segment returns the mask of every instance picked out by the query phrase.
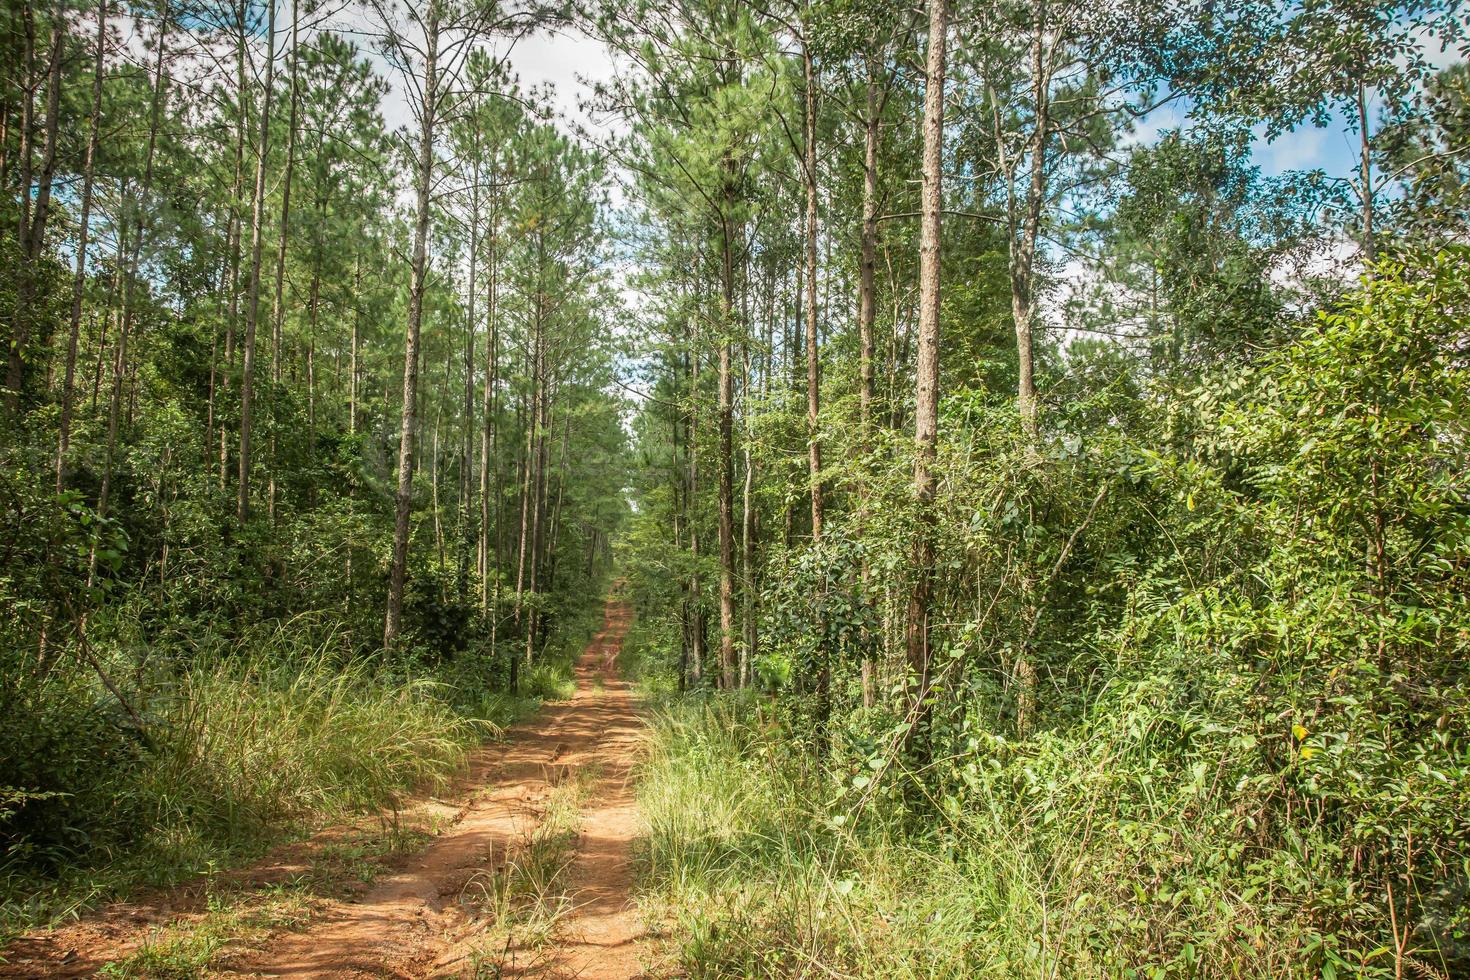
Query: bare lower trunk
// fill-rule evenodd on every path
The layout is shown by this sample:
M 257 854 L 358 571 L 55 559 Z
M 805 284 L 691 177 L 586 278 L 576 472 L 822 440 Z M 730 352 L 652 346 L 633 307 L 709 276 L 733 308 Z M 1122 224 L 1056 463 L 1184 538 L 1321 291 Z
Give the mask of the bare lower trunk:
M 268 2 L 266 62 L 260 111 L 251 225 L 251 252 L 248 291 L 246 301 L 246 327 L 242 362 L 237 497 L 237 520 L 242 525 L 248 522 L 250 506 L 251 445 L 256 337 L 259 317 L 259 300 L 264 230 L 264 220 L 270 127 L 270 112 L 274 78 L 275 2 Z
M 718 437 L 719 441 L 718 502 L 718 540 L 720 564 L 719 598 L 721 635 L 720 650 L 721 686 L 729 690 L 736 685 L 734 640 L 735 636 L 733 524 L 733 379 L 730 335 L 733 331 L 734 297 L 733 230 L 730 225 L 728 206 L 722 225 L 721 311 L 723 326 L 718 358 Z M 727 195 L 727 205 L 734 204 Z
M 907 628 L 907 649 L 914 703 L 911 718 L 916 733 L 927 721 L 930 672 L 929 622 L 934 556 L 935 516 L 933 512 L 935 485 L 933 469 L 936 453 L 939 380 L 940 240 L 942 197 L 943 123 L 947 18 L 946 0 L 929 0 L 929 31 L 923 124 L 923 180 L 921 196 L 920 284 L 917 373 L 916 377 L 914 485 L 919 517 L 913 547 L 914 581 L 910 597 Z
M 756 652 L 757 639 L 756 618 L 755 566 L 756 514 L 753 501 L 754 483 L 753 429 L 751 387 L 752 383 L 749 344 L 744 349 L 745 396 L 744 401 L 744 476 L 742 492 L 742 622 L 744 630 L 740 662 L 737 673 L 737 685 L 744 686 L 749 683 L 751 665 Z
M 687 498 L 691 509 L 689 528 L 691 571 L 689 586 L 691 610 L 691 679 L 696 686 L 701 682 L 705 657 L 704 644 L 704 626 L 701 576 L 699 571 L 700 551 L 697 516 L 693 513 L 699 490 L 699 465 L 698 460 L 699 378 L 698 329 L 693 330 L 690 359 L 691 399 L 688 446 L 689 450 L 689 490 Z
M 874 396 L 874 328 L 876 320 L 877 166 L 880 118 L 877 81 L 871 75 L 877 69 L 870 63 L 866 94 L 864 172 L 860 253 L 858 317 L 860 382 L 859 397 L 860 446 L 865 453 L 871 450 L 872 405 Z M 864 654 L 861 665 L 863 706 L 871 708 L 874 703 L 874 666 L 871 656 Z M 869 489 L 865 480 L 860 488 L 860 525 L 866 528 L 869 503 Z M 870 577 L 870 569 L 865 556 L 861 572 L 865 590 Z
M 497 260 L 496 255 L 495 193 L 492 187 L 489 269 L 486 300 L 488 324 L 485 361 L 486 380 L 483 395 L 483 426 L 481 434 L 480 509 L 480 543 L 481 609 L 491 608 L 492 576 L 496 576 L 496 591 L 498 597 L 498 554 L 492 553 L 490 535 L 491 508 L 490 504 L 491 474 L 496 458 L 496 396 L 498 347 L 496 293 Z M 497 603 L 491 616 L 499 616 Z M 492 647 L 493 651 L 494 623 L 492 618 Z
M 151 97 L 149 137 L 145 154 L 144 174 L 135 216 L 130 229 L 132 236 L 120 275 L 122 279 L 122 307 L 113 366 L 113 382 L 110 396 L 104 470 L 99 490 L 97 512 L 99 518 L 106 515 L 114 464 L 127 368 L 127 343 L 132 325 L 134 288 L 138 275 L 145 210 L 151 195 L 156 147 L 165 90 L 164 64 L 167 36 L 169 10 L 165 4 L 160 25 L 153 91 Z M 95 570 L 95 540 L 89 559 L 89 583 Z
M 1035 0 L 1031 48 L 1031 69 L 1035 116 L 1030 151 L 1030 177 L 1026 195 L 1025 212 L 1019 238 L 1012 236 L 1011 277 L 1013 317 L 1017 340 L 1018 362 L 1018 405 L 1023 429 L 1028 439 L 1034 443 L 1039 434 L 1039 409 L 1034 377 L 1033 337 L 1035 320 L 1035 265 L 1042 213 L 1047 189 L 1046 167 L 1050 119 L 1049 112 L 1049 81 L 1045 56 L 1046 0 Z
M 397 488 L 395 499 L 395 530 L 384 631 L 384 649 L 393 647 L 400 630 L 412 511 L 412 489 L 417 419 L 419 347 L 427 262 L 427 237 L 430 215 L 434 137 L 438 92 L 438 80 L 436 66 L 439 4 L 430 2 L 425 23 L 426 37 L 416 183 L 416 214 L 414 231 L 408 318 L 405 341 L 404 373 Z
M 806 317 L 805 322 L 808 454 L 812 534 L 813 541 L 820 541 L 823 521 L 822 455 L 819 428 L 819 366 L 817 264 L 817 219 L 816 94 L 813 61 L 809 43 L 803 42 L 803 64 L 805 84 L 805 149 L 804 172 L 806 195 L 805 234 L 806 292 Z
M 245 53 L 247 32 L 245 0 L 241 0 L 235 9 L 239 33 L 236 49 L 236 74 L 237 120 L 233 178 L 227 232 L 227 249 L 229 256 L 228 305 L 225 340 L 223 390 L 229 391 L 234 363 L 239 310 L 239 282 L 241 263 L 242 220 L 238 205 L 242 188 L 245 137 L 247 122 L 246 102 L 248 93 L 245 71 Z M 229 429 L 222 421 L 219 428 L 219 489 L 223 493 L 227 485 L 229 466 Z
M 29 133 L 22 131 L 23 164 L 22 204 L 18 234 L 21 256 L 16 282 L 15 312 L 6 373 L 7 400 L 12 413 L 20 409 L 25 381 L 26 354 L 37 306 L 37 291 L 51 191 L 58 160 L 58 126 L 66 20 L 57 14 L 53 19 L 48 59 L 46 107 L 43 118 L 43 150 L 34 208 L 29 205 L 32 179 Z M 29 3 L 25 11 L 27 62 L 32 58 L 34 26 Z M 29 130 L 34 88 L 25 94 L 24 128 Z M 32 82 L 32 68 L 27 64 L 27 82 Z
M 283 343 L 285 260 L 289 237 L 290 205 L 294 171 L 298 102 L 298 19 L 296 2 L 292 2 L 292 50 L 290 62 L 289 101 L 285 169 L 283 180 L 279 232 L 277 245 L 272 320 L 272 361 L 273 401 L 278 396 L 283 358 Z M 273 522 L 276 518 L 277 480 L 277 441 L 275 431 L 281 421 L 275 404 L 271 408 L 277 424 L 272 426 L 270 452 L 270 471 L 268 479 L 268 515 Z
M 71 419 L 75 397 L 74 381 L 86 278 L 86 263 L 95 173 L 95 159 L 98 142 L 105 62 L 108 0 L 99 0 L 97 37 L 91 105 L 88 126 L 88 139 L 83 166 L 83 185 L 80 204 L 78 240 L 72 291 L 68 338 L 55 467 L 55 486 L 58 493 L 63 490 L 65 462 L 69 447 Z M 211 383 L 211 414 L 213 405 L 213 383 Z

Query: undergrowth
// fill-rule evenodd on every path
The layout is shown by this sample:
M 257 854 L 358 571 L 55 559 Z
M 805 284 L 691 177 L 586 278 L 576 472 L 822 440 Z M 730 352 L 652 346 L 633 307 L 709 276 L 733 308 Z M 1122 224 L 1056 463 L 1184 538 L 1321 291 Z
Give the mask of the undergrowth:
M 599 775 L 597 768 L 583 767 L 571 771 L 556 784 L 544 802 L 536 824 L 504 854 L 485 854 L 490 869 L 473 875 L 461 892 L 459 901 L 481 927 L 469 956 L 470 975 L 480 980 L 489 980 L 507 975 L 528 976 L 546 964 L 546 950 L 563 918 L 573 910 L 573 898 L 568 889 L 568 873 L 575 858 L 576 842 L 580 827 L 582 803 Z
M 1106 720 L 993 753 L 994 762 L 971 774 L 964 796 L 937 801 L 905 773 L 852 769 L 836 759 L 820 767 L 792 748 L 781 710 L 750 697 L 673 700 L 654 713 L 649 752 L 640 769 L 639 802 L 649 829 L 641 859 L 644 909 L 676 970 L 695 977 L 824 976 L 998 978 L 1111 977 L 1373 977 L 1393 968 L 1391 950 L 1365 948 L 1321 928 L 1323 907 L 1346 882 L 1320 878 L 1332 841 L 1311 837 L 1265 842 L 1240 819 L 1236 835 L 1224 831 L 1240 805 L 1233 788 L 1149 779 L 1136 753 L 1148 749 L 1124 734 L 1139 717 Z M 1406 961 L 1416 976 L 1448 976 L 1427 952 Z M 1034 792 L 1014 790 L 1031 780 Z
M 206 870 L 233 865 L 328 821 L 363 812 L 395 810 L 409 793 L 441 788 L 462 768 L 468 751 L 543 700 L 566 696 L 570 659 L 557 649 L 534 666 L 517 696 L 494 691 L 488 666 L 469 654 L 448 663 L 422 664 L 342 657 L 331 640 L 316 645 L 281 628 L 234 648 L 171 658 L 157 654 L 130 670 L 122 654 L 102 665 L 124 700 L 106 690 L 94 669 L 62 662 L 8 693 L 0 730 L 7 757 L 0 769 L 0 936 L 60 919 L 143 886 L 165 886 Z

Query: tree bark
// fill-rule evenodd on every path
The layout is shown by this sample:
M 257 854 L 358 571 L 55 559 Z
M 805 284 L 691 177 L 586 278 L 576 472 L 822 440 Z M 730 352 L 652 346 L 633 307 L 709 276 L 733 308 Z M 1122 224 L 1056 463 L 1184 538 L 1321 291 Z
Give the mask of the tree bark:
M 929 621 L 934 557 L 935 516 L 933 510 L 935 487 L 933 468 L 936 455 L 939 376 L 943 130 L 947 16 L 947 0 L 930 0 L 923 129 L 923 179 L 921 197 L 920 285 L 916 387 L 914 487 L 918 511 L 912 558 L 914 580 L 910 597 L 907 626 L 907 652 L 911 679 L 913 732 L 918 732 L 927 720 L 930 673 Z
M 690 406 L 688 448 L 688 473 L 689 531 L 691 570 L 689 585 L 691 608 L 691 657 L 690 670 L 691 680 L 696 687 L 701 682 L 705 656 L 704 645 L 705 638 L 702 587 L 699 567 L 700 553 L 697 515 L 695 511 L 698 499 L 699 475 L 698 449 L 699 387 L 699 332 L 695 313 L 690 348 Z
M 430 218 L 433 154 L 438 92 L 437 58 L 438 50 L 439 3 L 429 2 L 425 19 L 424 73 L 416 181 L 416 203 L 408 319 L 406 333 L 397 489 L 395 501 L 395 530 L 384 631 L 383 648 L 392 648 L 400 631 L 412 509 L 412 488 L 417 417 L 419 349 L 427 259 L 427 236 Z
M 461 603 L 467 596 L 469 584 L 468 557 L 471 528 L 471 488 L 475 435 L 474 375 L 476 366 L 474 348 L 476 327 L 475 306 L 477 290 L 480 209 L 479 205 L 480 159 L 477 135 L 472 166 L 469 261 L 464 357 L 465 384 L 464 389 L 464 411 L 459 478 L 459 518 L 457 579 Z
M 71 307 L 55 470 L 55 486 L 58 493 L 63 490 L 65 463 L 69 447 L 71 420 L 75 398 L 74 381 L 86 278 L 86 263 L 95 175 L 95 160 L 99 137 L 99 120 L 104 83 L 108 0 L 99 0 L 97 38 L 90 113 L 88 121 L 88 140 L 83 163 L 83 185 L 80 202 L 78 241 L 72 288 Z M 211 407 L 213 389 L 211 384 Z
M 808 453 L 812 534 L 813 543 L 821 540 L 824 509 L 822 481 L 822 456 L 819 429 L 819 364 L 817 267 L 818 203 L 816 140 L 816 90 L 814 65 L 809 42 L 804 39 L 802 44 L 805 114 L 805 140 L 803 173 L 806 193 L 805 218 L 806 305 L 805 320 Z
M 254 387 L 254 371 L 264 230 L 264 216 L 268 160 L 270 112 L 274 79 L 275 51 L 276 0 L 268 0 L 267 47 L 256 151 L 254 188 L 252 201 L 250 270 L 246 306 L 246 327 L 242 364 L 237 496 L 237 522 L 242 525 L 248 523 L 250 512 L 251 430 Z
M 59 9 L 54 12 L 49 45 L 46 106 L 44 111 L 42 159 L 34 208 L 30 204 L 31 166 L 30 127 L 34 89 L 24 95 L 25 121 L 22 134 L 24 182 L 20 188 L 22 201 L 19 232 L 20 264 L 17 277 L 14 323 L 8 355 L 6 382 L 8 406 L 12 412 L 19 412 L 25 383 L 25 351 L 30 342 L 36 301 L 36 290 L 49 210 L 49 201 L 58 159 L 58 125 L 65 33 L 65 20 Z M 25 13 L 28 62 L 33 58 L 34 31 L 31 7 L 27 3 Z
M 242 218 L 239 207 L 243 179 L 244 147 L 247 122 L 247 101 L 248 93 L 245 70 L 245 55 L 247 28 L 247 11 L 245 0 L 241 0 L 236 9 L 239 34 L 236 51 L 236 80 L 237 120 L 233 178 L 226 238 L 229 261 L 228 293 L 222 390 L 229 391 L 234 362 L 239 310 L 239 282 L 241 259 Z M 219 489 L 224 492 L 228 481 L 229 459 L 229 428 L 221 421 L 219 428 Z
M 1030 59 L 1035 116 L 1030 151 L 1031 170 L 1026 197 L 1025 213 L 1019 239 L 1013 235 L 1010 272 L 1013 314 L 1018 354 L 1018 405 L 1024 434 L 1034 444 L 1039 432 L 1039 407 L 1035 388 L 1033 342 L 1035 315 L 1035 264 L 1040 226 L 1047 186 L 1046 170 L 1049 129 L 1049 79 L 1045 59 L 1046 0 L 1035 0 Z
M 127 343 L 131 330 L 134 307 L 133 299 L 143 236 L 144 212 L 151 196 L 157 139 L 165 93 L 164 62 L 169 23 L 169 8 L 165 2 L 160 25 L 153 91 L 151 97 L 149 134 L 145 156 L 144 175 L 135 217 L 131 229 L 132 237 L 122 269 L 122 309 L 120 314 L 117 345 L 114 352 L 113 383 L 110 395 L 104 469 L 99 491 L 97 512 L 99 519 L 106 514 L 114 465 L 125 378 L 127 374 Z M 95 541 L 89 559 L 89 583 L 95 568 Z
M 860 246 L 858 322 L 859 332 L 859 403 L 860 447 L 864 454 L 871 451 L 872 406 L 874 397 L 874 330 L 876 319 L 877 175 L 877 164 L 881 120 L 876 65 L 870 59 L 865 89 L 863 193 Z M 874 702 L 874 665 L 871 656 L 864 654 L 861 665 L 863 707 L 872 707 Z M 866 479 L 860 477 L 860 525 L 866 528 L 869 503 L 869 490 Z M 864 557 L 861 574 L 865 588 L 869 580 L 869 566 Z
M 1360 134 L 1360 152 L 1359 175 L 1362 222 L 1362 236 L 1360 246 L 1366 264 L 1370 265 L 1376 261 L 1376 245 L 1374 225 L 1375 196 L 1372 173 L 1372 152 L 1370 130 L 1370 120 L 1367 109 L 1366 85 L 1359 77 L 1356 99 Z
M 492 481 L 491 474 L 496 462 L 497 448 L 496 427 L 498 356 L 497 313 L 497 196 L 494 169 L 498 164 L 492 154 L 491 221 L 487 262 L 489 268 L 486 294 L 487 336 L 485 362 L 486 379 L 483 395 L 483 426 L 481 433 L 480 514 L 481 609 L 491 608 L 491 575 L 495 575 L 494 589 L 496 601 L 492 615 L 498 617 L 498 551 L 492 554 L 489 529 L 491 518 L 490 494 L 492 483 L 498 488 L 498 481 Z M 492 621 L 492 647 L 495 626 Z M 499 524 L 498 506 L 495 519 Z
M 718 541 L 720 561 L 720 583 L 719 590 L 721 637 L 720 654 L 721 686 L 731 690 L 736 684 L 734 640 L 735 632 L 733 526 L 733 384 L 730 334 L 734 328 L 734 230 L 731 226 L 730 209 L 733 205 L 733 187 L 727 185 L 725 209 L 721 222 L 721 333 L 718 358 L 718 437 L 719 441 L 718 504 Z
M 275 432 L 280 423 L 278 407 L 274 402 L 279 396 L 283 355 L 283 341 L 285 262 L 289 236 L 290 204 L 294 173 L 298 106 L 298 71 L 299 59 L 297 3 L 293 0 L 291 10 L 291 44 L 288 124 L 286 138 L 286 159 L 283 180 L 279 230 L 276 257 L 272 320 L 272 381 L 275 389 L 272 394 L 272 411 L 276 424 L 272 426 L 270 453 L 270 472 L 268 480 L 268 516 L 273 523 L 276 518 L 277 477 L 277 438 Z

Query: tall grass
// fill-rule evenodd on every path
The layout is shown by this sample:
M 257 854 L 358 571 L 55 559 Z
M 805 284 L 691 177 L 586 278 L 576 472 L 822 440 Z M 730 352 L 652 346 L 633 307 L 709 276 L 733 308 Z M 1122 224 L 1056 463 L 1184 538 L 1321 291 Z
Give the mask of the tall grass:
M 851 790 L 854 772 L 832 759 L 816 768 L 806 753 L 791 750 L 782 714 L 744 699 L 674 701 L 652 714 L 652 739 L 640 771 L 639 800 L 649 830 L 642 861 L 645 912 L 669 939 L 667 952 L 678 970 L 695 977 L 773 977 L 800 976 L 1006 978 L 1118 977 L 1333 977 L 1393 975 L 1388 951 L 1359 955 L 1321 929 L 1316 909 L 1337 882 L 1313 876 L 1312 854 L 1330 849 L 1330 841 L 1304 837 L 1274 843 L 1252 835 L 1254 853 L 1221 828 L 1237 801 L 1226 787 L 1214 797 L 1186 780 L 1137 780 L 1139 762 L 1121 729 L 1104 725 L 1041 739 L 1023 750 L 998 746 L 974 755 L 996 759 L 960 799 L 911 801 L 921 784 L 891 773 L 875 796 Z M 1302 882 L 1283 881 L 1271 870 L 1299 850 Z M 1410 963 L 1435 977 L 1439 968 L 1425 955 Z
M 488 678 L 467 661 L 437 675 L 374 661 L 343 659 L 332 640 L 314 646 L 278 629 L 254 638 L 257 646 L 195 653 L 187 658 L 152 657 L 147 670 L 129 669 L 121 653 L 111 665 L 144 725 L 139 732 L 89 670 L 62 665 L 9 698 L 0 731 L 7 747 L 0 757 L 0 818 L 0 931 L 41 923 L 139 886 L 163 884 L 261 852 L 262 847 L 327 820 L 397 807 L 410 792 L 441 787 L 463 767 L 468 749 L 496 733 L 526 702 L 490 692 Z M 550 674 L 539 686 L 554 687 Z
M 1041 975 L 1016 968 L 1024 963 L 981 920 L 1000 921 L 1002 908 L 1016 925 L 1033 918 L 1025 864 L 1006 848 L 990 854 L 944 855 L 908 842 L 891 825 L 872 821 L 858 834 L 831 819 L 824 804 L 831 793 L 818 774 L 803 771 L 795 758 L 778 758 L 779 748 L 749 705 L 679 703 L 653 713 L 651 746 L 640 770 L 639 801 L 648 829 L 643 858 L 644 911 L 672 937 L 670 956 L 692 976 L 859 975 L 893 977 L 1007 977 Z

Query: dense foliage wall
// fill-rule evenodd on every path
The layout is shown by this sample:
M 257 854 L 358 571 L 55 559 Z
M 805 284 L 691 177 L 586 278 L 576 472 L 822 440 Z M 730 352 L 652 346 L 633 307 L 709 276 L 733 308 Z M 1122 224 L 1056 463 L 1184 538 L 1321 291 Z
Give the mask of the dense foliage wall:
M 160 866 L 196 867 L 248 830 L 306 812 L 379 805 L 425 776 L 444 775 L 479 731 L 464 718 L 504 720 L 497 692 L 546 693 L 554 664 L 582 639 L 610 571 L 610 540 L 625 515 L 623 403 L 609 392 L 616 353 L 604 260 L 605 163 L 557 129 L 541 94 L 522 93 L 506 70 L 505 51 L 537 18 L 484 19 L 444 4 L 429 25 L 386 6 L 359 12 L 377 50 L 398 54 L 375 68 L 365 41 L 323 29 L 328 12 L 309 4 L 25 4 L 0 13 L 5 52 L 0 110 L 0 337 L 6 357 L 0 441 L 0 871 L 22 904 L 37 881 L 145 852 Z M 392 131 L 383 119 L 393 89 L 417 99 L 415 127 Z M 425 57 L 430 42 L 458 52 L 452 59 Z
M 1455 975 L 1468 961 L 1466 659 L 1466 253 L 1462 231 L 1464 155 L 1454 149 L 1466 69 L 1429 65 L 1430 37 L 1460 38 L 1444 8 L 1383 4 L 1224 9 L 1120 2 L 1074 15 L 1028 3 L 929 4 L 930 26 L 867 3 L 753 9 L 691 4 L 613 32 L 640 69 L 621 93 L 649 236 L 641 253 L 662 303 L 645 324 L 649 394 L 635 428 L 642 469 L 621 558 L 640 612 L 632 641 L 656 687 L 721 695 L 707 716 L 672 708 L 650 768 L 655 883 L 681 926 L 688 969 L 781 974 L 821 966 L 862 975 L 1227 976 Z M 1275 137 L 1310 120 L 1339 120 L 1363 149 L 1344 172 L 1265 175 L 1252 159 L 1252 124 Z M 941 224 L 938 319 L 925 322 L 920 221 Z M 718 818 L 680 817 L 680 801 L 702 792 L 735 794 Z M 938 349 L 938 411 L 926 421 L 925 342 Z M 935 66 L 934 10 L 949 18 L 950 53 Z M 944 86 L 942 128 L 920 127 L 933 88 Z M 1173 106 L 1162 134 L 1136 135 L 1162 103 Z M 937 131 L 942 177 L 917 163 Z M 932 215 L 919 192 L 941 181 L 943 210 Z

